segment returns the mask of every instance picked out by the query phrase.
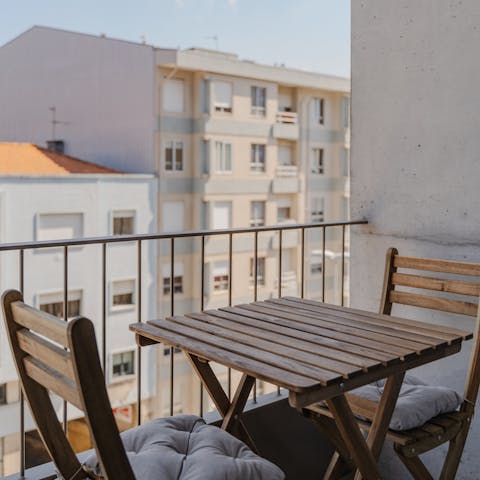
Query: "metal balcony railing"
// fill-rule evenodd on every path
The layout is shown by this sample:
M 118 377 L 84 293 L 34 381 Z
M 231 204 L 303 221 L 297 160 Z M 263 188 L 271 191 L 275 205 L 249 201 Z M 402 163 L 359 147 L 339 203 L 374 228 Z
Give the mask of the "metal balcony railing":
M 69 261 L 69 253 L 74 246 L 97 245 L 101 250 L 101 298 L 102 306 L 101 331 L 96 333 L 100 343 L 100 355 L 105 371 L 107 348 L 107 247 L 113 244 L 132 242 L 136 243 L 137 286 L 136 317 L 139 322 L 144 320 L 142 313 L 142 260 L 144 256 L 144 245 L 149 241 L 168 240 L 170 244 L 170 287 L 169 291 L 170 315 L 175 315 L 175 290 L 174 286 L 175 254 L 176 241 L 183 238 L 199 238 L 201 242 L 200 259 L 200 280 L 199 285 L 200 309 L 204 310 L 205 294 L 205 254 L 206 238 L 222 236 L 228 238 L 228 273 L 232 272 L 233 242 L 234 235 L 251 234 L 253 238 L 254 273 L 253 278 L 253 297 L 256 302 L 259 288 L 258 261 L 259 235 L 267 233 L 278 235 L 277 274 L 282 281 L 276 281 L 276 294 L 280 297 L 286 283 L 296 282 L 297 274 L 291 271 L 282 272 L 282 240 L 284 231 L 298 231 L 300 239 L 296 247 L 300 249 L 299 287 L 301 298 L 305 293 L 305 259 L 306 231 L 313 229 L 321 229 L 322 263 L 324 267 L 327 253 L 326 244 L 326 232 L 330 229 L 341 228 L 341 242 L 338 256 L 341 258 L 341 304 L 344 300 L 346 244 L 346 229 L 354 225 L 367 224 L 366 220 L 339 222 L 307 223 L 299 224 L 290 222 L 282 225 L 244 228 L 234 228 L 222 230 L 199 230 L 176 232 L 127 235 L 47 241 L 36 241 L 0 244 L 0 259 L 3 252 L 18 252 L 19 285 L 8 285 L 9 288 L 17 288 L 23 292 L 27 267 L 25 255 L 25 251 L 35 251 L 55 247 L 61 250 L 60 260 L 63 256 L 63 292 L 64 320 L 68 322 Z M 20 435 L 20 455 L 19 476 L 24 479 L 25 473 L 25 404 L 23 395 L 19 395 L 20 420 L 18 428 Z M 136 401 L 137 423 L 141 422 L 141 410 L 142 404 L 141 387 L 142 368 L 140 350 L 138 346 L 137 351 L 137 397 Z M 170 414 L 173 414 L 174 407 L 175 357 L 172 347 L 169 354 L 170 367 Z M 228 274 L 228 305 L 232 305 L 232 275 Z M 321 298 L 325 301 L 325 266 L 322 270 Z M 63 405 L 63 425 L 67 429 L 67 403 Z M 201 388 L 199 412 L 202 416 L 204 412 L 202 386 Z M 228 393 L 231 392 L 231 374 L 228 378 Z M 243 280 L 248 284 L 248 279 Z
M 298 116 L 297 112 L 293 112 L 279 111 L 276 115 L 276 121 L 277 123 L 290 124 L 296 125 L 298 122 Z

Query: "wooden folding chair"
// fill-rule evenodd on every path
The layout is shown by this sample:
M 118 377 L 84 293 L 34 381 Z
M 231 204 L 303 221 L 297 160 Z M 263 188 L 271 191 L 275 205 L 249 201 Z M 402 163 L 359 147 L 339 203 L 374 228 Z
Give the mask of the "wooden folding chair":
M 86 318 L 79 317 L 67 322 L 25 304 L 21 292 L 10 290 L 2 294 L 2 304 L 9 340 L 20 381 L 42 440 L 61 477 L 66 480 L 76 480 L 86 478 L 101 478 L 115 480 L 132 480 L 145 477 L 143 473 L 137 473 L 138 464 L 129 461 L 112 412 L 101 367 L 93 323 Z M 128 454 L 133 455 L 136 449 L 141 451 L 144 444 L 149 453 L 147 460 L 141 459 L 141 468 L 150 463 L 149 478 L 169 478 L 178 475 L 178 463 L 183 462 L 180 469 L 189 479 L 194 468 L 209 469 L 201 478 L 210 479 L 228 478 L 239 480 L 245 479 L 245 471 L 255 470 L 257 480 L 281 480 L 285 476 L 278 467 L 252 453 L 243 443 L 217 427 L 204 424 L 202 418 L 184 415 L 177 417 L 177 425 L 182 417 L 193 424 L 188 431 L 175 428 L 174 417 L 170 417 L 168 426 L 159 419 L 127 432 L 131 446 Z M 65 435 L 51 401 L 49 390 L 83 411 L 97 455 L 92 471 L 80 463 Z M 161 456 L 151 445 L 161 446 L 163 454 L 171 437 L 174 441 L 172 451 L 178 457 L 172 467 L 172 455 Z M 196 442 L 201 445 L 204 457 L 194 456 L 197 447 L 191 445 Z M 160 435 L 148 442 L 146 436 L 150 435 Z M 194 431 L 195 436 L 185 437 Z
M 391 248 L 387 250 L 384 282 L 379 313 L 391 315 L 393 303 L 464 315 L 476 318 L 475 335 L 475 342 L 472 348 L 463 401 L 459 411 L 440 415 L 431 419 L 421 427 L 404 431 L 388 430 L 386 437 L 393 442 L 395 451 L 415 480 L 428 480 L 433 478 L 420 459 L 420 455 L 448 441 L 449 447 L 439 480 L 453 480 L 456 474 L 469 430 L 479 389 L 480 379 L 480 312 L 478 302 L 480 291 L 480 263 L 474 263 L 405 257 L 399 256 L 397 249 Z M 313 419 L 318 428 L 329 436 L 336 447 L 336 451 L 324 476 L 324 480 L 332 480 L 342 478 L 354 469 L 348 450 L 338 434 L 329 410 L 323 405 L 317 404 L 304 409 L 305 415 Z M 378 404 L 350 393 L 346 395 L 353 412 L 357 415 L 372 421 Z M 368 432 L 371 426 L 370 422 L 358 419 L 357 423 L 361 429 Z M 380 454 L 381 444 L 372 452 L 377 459 Z M 465 280 L 466 277 L 476 277 L 476 281 Z M 467 302 L 464 297 L 470 297 Z

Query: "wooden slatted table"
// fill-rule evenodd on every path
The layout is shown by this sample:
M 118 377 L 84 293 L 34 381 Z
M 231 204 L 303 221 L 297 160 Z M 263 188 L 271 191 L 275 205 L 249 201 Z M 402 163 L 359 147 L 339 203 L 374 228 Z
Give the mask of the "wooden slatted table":
M 334 418 L 340 435 L 355 461 L 361 475 L 368 480 L 380 478 L 375 459 L 383 443 L 406 370 L 422 365 L 459 352 L 463 341 L 474 337 L 471 333 L 448 327 L 435 325 L 292 297 L 274 299 L 167 318 L 132 324 L 129 328 L 136 333 L 138 345 L 148 345 L 161 342 L 184 351 L 223 418 L 222 428 L 233 432 L 254 448 L 254 444 L 242 422 L 240 417 L 256 378 L 266 381 L 289 390 L 289 404 L 298 409 L 322 400 L 326 402 Z M 353 389 L 382 378 L 388 379 L 367 439 L 360 432 L 349 404 L 344 394 Z M 209 364 L 211 360 L 244 373 L 233 398 L 229 400 Z

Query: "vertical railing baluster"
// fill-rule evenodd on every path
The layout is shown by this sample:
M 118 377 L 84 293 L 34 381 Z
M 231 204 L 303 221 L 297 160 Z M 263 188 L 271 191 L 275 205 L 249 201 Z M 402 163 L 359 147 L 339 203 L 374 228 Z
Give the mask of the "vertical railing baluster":
M 304 226 L 301 230 L 301 298 L 304 298 L 304 291 L 305 263 L 305 229 Z
M 63 280 L 64 296 L 63 300 L 64 304 L 64 310 L 63 314 L 65 323 L 68 321 L 68 247 L 66 244 L 64 247 L 64 278 Z M 68 422 L 67 415 L 68 417 L 67 407 L 67 403 L 65 400 L 63 403 L 63 427 L 65 434 L 67 434 L 68 426 Z
M 322 228 L 322 302 L 325 302 L 325 249 L 326 233 L 326 229 L 324 225 Z
M 279 245 L 278 266 L 278 298 L 281 298 L 282 292 L 282 250 L 283 234 L 283 230 L 279 230 Z M 277 387 L 277 394 L 280 395 L 281 391 L 280 387 Z
M 341 306 L 344 306 L 344 296 L 345 264 L 345 225 L 342 225 L 342 252 L 341 273 Z
M 21 386 L 20 382 L 19 380 L 19 385 L 20 397 L 19 395 L 20 402 L 19 406 L 20 410 L 20 476 L 21 480 L 25 478 L 25 459 L 26 455 L 25 432 L 25 400 Z M 19 289 L 23 296 L 24 294 L 24 251 L 22 248 L 19 252 Z M 4 453 L 2 451 L 2 456 Z
M 137 321 L 142 322 L 142 244 L 141 240 L 137 240 L 137 287 L 138 291 L 137 300 Z M 141 425 L 142 421 L 141 414 L 142 416 L 142 383 L 141 379 L 142 375 L 142 359 L 141 348 L 138 344 L 137 349 L 137 425 Z
M 106 243 L 102 243 L 102 364 L 103 368 L 104 380 L 106 377 L 106 368 L 107 370 L 106 361 L 106 349 L 107 335 L 106 322 L 107 296 L 106 261 Z
M 228 302 L 229 306 L 232 306 L 232 282 L 233 274 L 232 276 L 233 264 L 233 235 L 231 232 L 229 235 L 229 274 L 228 297 Z M 227 392 L 229 400 L 231 400 L 232 379 L 231 368 L 227 368 L 227 375 L 228 376 L 227 383 L 227 388 L 228 392 Z
M 201 287 L 200 298 L 201 308 L 202 313 L 204 309 L 204 303 L 205 281 L 205 237 L 203 234 L 201 237 L 201 283 L 200 281 Z M 203 402 L 203 385 L 200 380 L 200 397 L 199 412 L 200 416 L 203 416 L 203 409 L 204 411 Z
M 282 245 L 283 235 L 282 237 L 283 231 L 279 229 L 279 245 L 278 266 L 278 297 L 280 298 L 282 294 Z
M 174 314 L 174 268 L 175 240 L 173 236 L 170 240 L 170 300 L 170 315 L 173 316 Z M 174 412 L 174 347 L 170 347 L 170 415 L 172 416 Z
M 258 295 L 258 238 L 258 231 L 255 231 L 254 236 L 254 293 L 254 301 L 257 301 Z M 253 387 L 253 402 L 256 403 L 257 401 L 257 380 L 256 380 Z

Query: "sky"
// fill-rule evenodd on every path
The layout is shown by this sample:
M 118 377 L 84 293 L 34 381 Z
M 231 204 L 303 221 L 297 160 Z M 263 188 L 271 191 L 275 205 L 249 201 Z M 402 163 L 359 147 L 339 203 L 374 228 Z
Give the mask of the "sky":
M 34 25 L 42 25 L 98 35 L 103 33 L 109 37 L 141 42 L 144 37 L 147 43 L 162 47 L 187 48 L 194 46 L 215 49 L 238 54 L 241 58 L 269 64 L 284 64 L 289 67 L 298 68 L 347 77 L 350 73 L 350 0 L 78 0 L 74 2 L 70 0 L 0 0 L 0 46 Z

